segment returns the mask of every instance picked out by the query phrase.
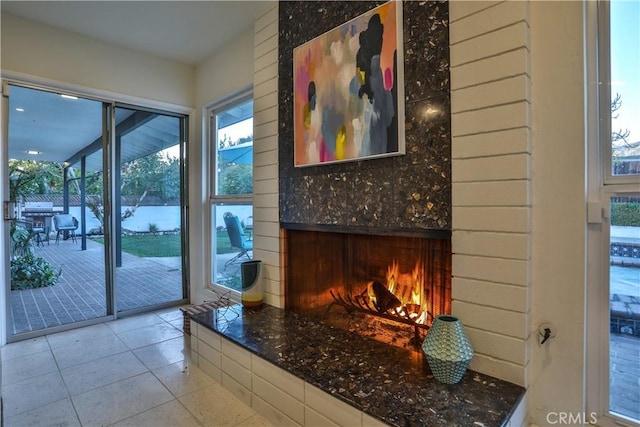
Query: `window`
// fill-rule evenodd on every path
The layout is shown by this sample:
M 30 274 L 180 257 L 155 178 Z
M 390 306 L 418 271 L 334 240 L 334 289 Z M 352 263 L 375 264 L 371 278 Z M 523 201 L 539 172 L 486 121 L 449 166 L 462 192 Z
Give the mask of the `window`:
M 607 183 L 639 182 L 636 177 L 640 174 L 640 3 L 621 0 L 610 1 L 609 26 L 609 64 L 601 64 L 606 68 L 602 74 L 609 77 L 609 95 L 610 115 L 607 111 L 604 116 L 610 116 L 610 144 L 608 144 L 610 169 L 606 171 Z
M 240 267 L 243 262 L 252 259 L 253 255 L 253 101 L 250 94 L 246 94 L 209 110 L 210 142 L 212 156 L 210 205 L 211 221 L 211 285 L 221 291 L 239 292 L 241 288 L 241 278 Z
M 599 99 L 589 105 L 598 104 L 599 130 L 589 129 L 589 161 L 588 252 L 589 256 L 588 293 L 589 302 L 588 339 L 588 410 L 596 413 L 599 420 L 598 425 L 640 425 L 640 385 L 638 381 L 640 345 L 640 47 L 640 1 L 611 0 L 594 3 L 587 2 L 589 24 L 597 26 L 596 34 L 587 34 L 587 40 L 597 40 L 597 56 L 592 42 L 593 51 L 588 53 L 587 70 L 589 81 L 597 81 L 599 90 L 588 91 L 589 99 Z M 599 211 L 604 212 L 602 220 Z

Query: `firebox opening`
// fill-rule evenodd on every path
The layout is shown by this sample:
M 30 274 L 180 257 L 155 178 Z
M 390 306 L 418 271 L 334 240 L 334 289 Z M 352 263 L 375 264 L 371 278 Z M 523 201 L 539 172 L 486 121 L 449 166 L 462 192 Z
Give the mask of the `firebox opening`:
M 436 316 L 451 313 L 451 247 L 449 239 L 436 239 L 417 237 L 355 234 L 300 230 L 286 230 L 286 252 L 285 299 L 286 309 L 311 315 L 326 323 L 402 347 L 416 348 L 426 335 L 428 328 Z

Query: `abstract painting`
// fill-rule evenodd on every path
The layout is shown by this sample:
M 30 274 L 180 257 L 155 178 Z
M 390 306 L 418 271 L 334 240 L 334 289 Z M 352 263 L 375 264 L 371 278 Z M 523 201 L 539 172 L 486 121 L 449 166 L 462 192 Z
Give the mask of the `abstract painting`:
M 294 91 L 294 166 L 299 167 L 404 154 L 404 97 L 402 33 L 402 1 L 390 1 L 343 24 L 294 49 L 293 55 Z

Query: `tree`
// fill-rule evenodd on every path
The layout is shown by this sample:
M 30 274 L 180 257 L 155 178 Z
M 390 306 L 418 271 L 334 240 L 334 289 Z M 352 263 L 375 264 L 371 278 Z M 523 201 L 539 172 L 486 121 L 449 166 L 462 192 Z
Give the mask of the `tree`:
M 163 158 L 161 154 L 157 152 L 122 164 L 121 169 L 121 191 L 122 195 L 146 197 L 148 195 L 152 195 L 165 200 L 173 199 L 179 197 L 180 191 L 180 178 L 179 159 L 167 157 Z
M 612 129 L 611 139 L 612 151 L 612 157 L 619 157 L 623 155 L 623 151 L 627 148 L 632 148 L 627 139 L 631 133 L 629 129 L 621 130 L 623 129 L 614 130 Z M 618 92 L 611 103 L 611 115 L 612 121 L 618 118 L 619 114 L 618 112 L 622 105 L 621 95 Z M 620 141 L 622 142 L 619 144 L 615 144 Z
M 218 189 L 219 194 L 224 195 L 230 195 L 251 194 L 253 191 L 253 185 L 252 164 L 245 164 L 229 163 L 219 169 L 222 169 L 218 176 L 219 180 Z
M 164 201 L 174 200 L 180 197 L 180 162 L 178 158 L 164 157 L 157 152 L 146 156 L 126 162 L 121 165 L 120 187 L 121 196 L 128 196 L 136 200 L 132 206 L 127 208 L 121 213 L 120 220 L 123 221 L 134 215 L 137 209 L 147 196 L 151 195 L 159 198 Z M 101 233 L 104 229 L 104 214 L 103 199 L 100 192 L 87 198 L 87 206 L 101 225 Z
M 163 200 L 174 200 L 180 197 L 181 184 L 180 175 L 180 160 L 177 158 L 173 158 L 167 157 L 167 165 L 163 168 L 162 189 L 162 196 Z
M 29 195 L 39 194 L 62 194 L 62 165 L 55 162 L 48 162 L 28 160 L 19 160 L 11 159 L 9 163 L 10 200 L 15 201 L 21 196 L 27 200 Z
M 163 157 L 159 151 L 146 156 L 126 162 L 121 165 L 120 186 L 121 195 L 135 200 L 132 206 L 127 208 L 121 215 L 122 221 L 134 215 L 135 211 L 148 195 L 152 195 L 164 201 L 177 200 L 180 196 L 180 160 L 169 156 Z M 9 164 L 10 176 L 10 194 L 11 200 L 17 200 L 19 195 L 27 199 L 30 195 L 51 194 L 63 194 L 63 165 L 59 163 L 46 161 L 18 160 L 10 160 Z M 86 176 L 86 182 L 87 206 L 104 229 L 103 189 L 103 172 L 96 172 Z M 69 194 L 80 194 L 80 173 L 78 169 L 69 166 L 68 171 Z

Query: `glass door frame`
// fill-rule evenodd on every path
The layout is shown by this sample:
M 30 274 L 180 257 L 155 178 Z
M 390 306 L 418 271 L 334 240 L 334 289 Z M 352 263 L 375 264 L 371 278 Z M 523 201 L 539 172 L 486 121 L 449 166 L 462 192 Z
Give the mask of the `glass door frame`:
M 188 130 L 189 116 L 187 112 L 182 113 L 145 107 L 141 105 L 122 103 L 91 94 L 81 90 L 71 90 L 44 84 L 28 82 L 21 78 L 2 77 L 2 99 L 0 123 L 1 135 L 0 160 L 2 164 L 0 182 L 3 201 L 8 199 L 9 191 L 8 170 L 4 171 L 9 162 L 9 86 L 13 85 L 41 91 L 72 95 L 102 103 L 103 196 L 104 200 L 104 239 L 106 315 L 91 319 L 27 332 L 11 336 L 11 305 L 9 245 L 9 220 L 3 217 L 2 234 L 3 240 L 1 250 L 5 286 L 0 297 L 0 303 L 5 311 L 0 322 L 0 345 L 4 344 L 100 323 L 160 308 L 176 306 L 189 302 L 188 219 L 188 185 L 187 162 Z M 114 112 L 116 107 L 132 108 L 169 116 L 177 117 L 180 122 L 180 201 L 182 288 L 182 299 L 158 305 L 118 313 L 116 301 L 117 283 L 115 279 L 115 246 L 113 242 L 114 219 L 120 217 L 113 214 L 116 203 L 112 203 L 115 192 L 114 168 L 116 159 L 115 155 L 115 116 Z M 142 105 L 144 100 L 139 100 Z
M 586 211 L 587 217 L 586 232 L 586 284 L 585 339 L 586 343 L 585 396 L 586 417 L 597 417 L 597 424 L 604 427 L 637 424 L 611 411 L 610 398 L 610 311 L 611 273 L 610 266 L 611 200 L 615 197 L 638 196 L 638 176 L 616 176 L 612 175 L 610 62 L 609 1 L 585 2 L 585 54 L 586 88 L 585 123 L 586 145 Z
M 104 150 L 109 153 L 105 161 L 105 170 L 109 171 L 109 178 L 104 180 L 109 192 L 109 209 L 105 209 L 105 217 L 108 211 L 109 218 L 105 218 L 105 237 L 107 233 L 107 223 L 109 230 L 109 235 L 115 238 L 109 238 L 109 248 L 104 247 L 108 257 L 107 268 L 111 283 L 109 307 L 110 303 L 114 318 L 122 318 L 156 309 L 189 303 L 190 297 L 189 271 L 188 218 L 188 176 L 187 171 L 188 115 L 126 103 L 116 102 L 108 103 L 104 102 L 105 118 L 109 128 L 103 135 L 105 139 Z M 120 165 L 119 144 L 116 140 L 116 127 L 115 112 L 117 108 L 127 109 L 178 118 L 180 122 L 180 189 L 181 260 L 182 282 L 182 299 L 156 305 L 142 307 L 125 311 L 118 311 L 117 300 L 118 287 L 116 273 L 118 254 L 121 249 L 116 242 L 115 232 L 120 229 L 120 214 L 119 209 L 120 203 L 115 200 L 121 196 L 118 187 L 119 180 L 115 176 L 115 172 L 120 173 Z

